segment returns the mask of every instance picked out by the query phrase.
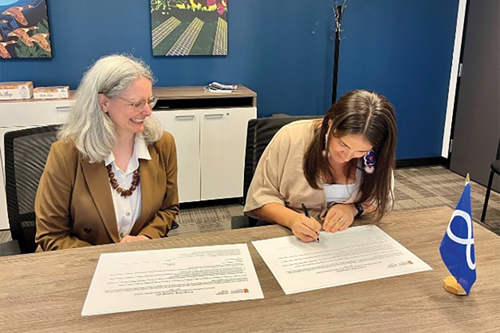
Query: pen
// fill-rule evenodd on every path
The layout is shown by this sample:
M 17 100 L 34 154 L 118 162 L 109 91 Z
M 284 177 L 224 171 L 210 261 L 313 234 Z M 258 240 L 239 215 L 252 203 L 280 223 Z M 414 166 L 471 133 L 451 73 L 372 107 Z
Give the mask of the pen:
M 302 204 L 301 204 L 306 217 L 310 218 L 310 215 L 307 209 L 307 208 L 303 202 Z M 316 242 L 319 242 L 319 234 L 316 240 Z

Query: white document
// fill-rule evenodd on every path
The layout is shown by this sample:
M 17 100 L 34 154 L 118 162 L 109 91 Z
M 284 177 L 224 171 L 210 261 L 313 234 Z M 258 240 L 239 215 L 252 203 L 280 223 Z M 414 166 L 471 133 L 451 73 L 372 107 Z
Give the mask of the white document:
M 87 296 L 81 316 L 191 305 L 200 304 L 247 300 L 264 298 L 251 257 L 246 244 L 230 244 L 232 245 L 211 246 L 145 251 L 101 254 Z
M 255 247 L 268 266 L 286 294 L 291 294 L 388 277 L 424 271 L 433 269 L 376 226 L 360 226 L 350 228 L 342 232 L 332 233 L 320 232 L 320 242 L 303 243 L 294 236 L 290 236 L 252 242 Z

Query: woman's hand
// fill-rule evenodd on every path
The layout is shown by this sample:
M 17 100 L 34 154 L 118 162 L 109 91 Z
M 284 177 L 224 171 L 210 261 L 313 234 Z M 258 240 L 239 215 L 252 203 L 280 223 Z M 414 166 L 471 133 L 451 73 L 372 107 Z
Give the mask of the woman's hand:
M 316 241 L 319 235 L 321 229 L 321 225 L 318 221 L 313 218 L 309 218 L 303 215 L 299 214 L 295 218 L 290 225 L 290 228 L 296 237 L 300 240 L 304 242 L 309 242 Z
M 147 240 L 149 240 L 149 238 L 143 235 L 133 236 L 128 235 L 124 236 L 120 242 L 120 243 L 131 242 Z
M 327 215 L 322 219 L 323 223 L 323 230 L 333 233 L 339 231 L 344 231 L 353 223 L 357 210 L 353 204 L 336 204 L 329 209 Z

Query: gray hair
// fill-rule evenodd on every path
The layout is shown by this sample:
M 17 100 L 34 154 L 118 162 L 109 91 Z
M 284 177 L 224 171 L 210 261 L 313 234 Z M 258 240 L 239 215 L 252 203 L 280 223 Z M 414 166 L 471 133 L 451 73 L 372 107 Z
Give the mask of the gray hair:
M 114 123 L 100 108 L 98 94 L 103 93 L 111 98 L 118 96 L 131 85 L 133 81 L 142 77 L 148 78 L 153 84 L 154 80 L 149 66 L 141 60 L 127 55 L 109 55 L 101 58 L 85 73 L 77 90 L 75 102 L 71 109 L 67 123 L 63 125 L 58 134 L 58 138 L 63 141 L 71 140 L 82 155 L 91 163 L 102 162 L 113 150 L 117 140 L 117 136 Z M 149 146 L 160 139 L 164 131 L 160 121 L 151 116 L 145 119 L 144 130 L 141 134 Z

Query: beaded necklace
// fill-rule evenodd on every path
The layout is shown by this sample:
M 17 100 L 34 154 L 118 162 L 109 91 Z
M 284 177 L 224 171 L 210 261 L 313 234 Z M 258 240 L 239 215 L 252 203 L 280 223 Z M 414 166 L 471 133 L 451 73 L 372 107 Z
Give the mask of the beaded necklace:
M 140 182 L 140 175 L 139 166 L 133 173 L 133 180 L 131 185 L 129 189 L 128 190 L 121 187 L 119 185 L 112 170 L 112 167 L 110 163 L 106 166 L 111 186 L 123 197 L 131 196 L 139 184 Z

